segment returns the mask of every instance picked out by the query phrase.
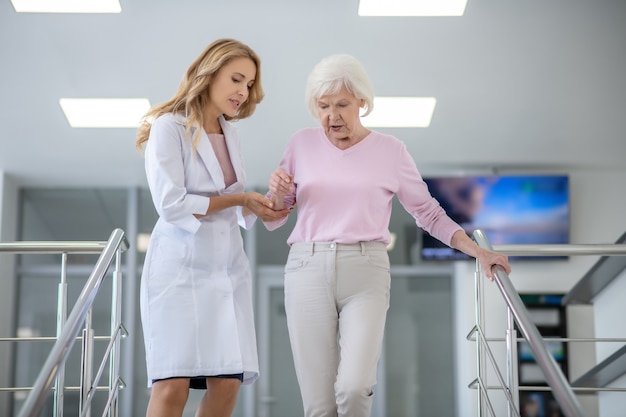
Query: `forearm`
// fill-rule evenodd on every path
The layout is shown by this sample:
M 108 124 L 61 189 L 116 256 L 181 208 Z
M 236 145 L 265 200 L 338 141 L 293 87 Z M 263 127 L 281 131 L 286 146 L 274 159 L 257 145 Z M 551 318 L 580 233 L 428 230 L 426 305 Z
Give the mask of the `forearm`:
M 199 218 L 232 207 L 241 206 L 243 216 L 255 215 L 265 221 L 272 221 L 280 219 L 288 215 L 289 210 L 283 209 L 274 209 L 272 201 L 268 198 L 257 192 L 247 192 L 240 194 L 211 197 L 207 211 L 203 214 L 194 214 Z
M 482 249 L 462 230 L 458 230 L 453 234 L 450 245 L 451 247 L 460 251 L 467 255 L 475 258 L 479 258 L 479 253 Z
M 235 194 L 231 195 L 219 196 L 214 196 L 210 198 L 209 206 L 206 212 L 202 214 L 198 213 L 194 214 L 197 218 L 201 217 L 206 216 L 225 209 L 237 206 L 244 206 L 243 212 L 246 216 L 248 211 L 245 207 L 245 194 Z

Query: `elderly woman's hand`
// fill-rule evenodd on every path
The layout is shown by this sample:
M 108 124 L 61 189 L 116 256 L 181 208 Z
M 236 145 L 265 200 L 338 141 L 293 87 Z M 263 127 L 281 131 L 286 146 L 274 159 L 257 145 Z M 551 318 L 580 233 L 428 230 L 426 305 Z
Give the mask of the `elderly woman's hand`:
M 288 174 L 281 168 L 277 168 L 272 174 L 269 181 L 269 189 L 271 193 L 278 196 L 282 198 L 286 195 L 291 194 L 295 191 L 295 186 L 293 182 L 293 176 Z
M 506 255 L 479 247 L 463 230 L 459 230 L 453 234 L 450 246 L 460 251 L 477 259 L 484 270 L 487 278 L 493 281 L 494 277 L 492 270 L 493 266 L 498 265 L 502 267 L 507 274 L 510 274 L 511 270 L 508 259 Z
M 508 256 L 500 253 L 481 248 L 480 249 L 477 258 L 485 272 L 487 278 L 493 281 L 494 275 L 492 272 L 492 268 L 497 265 L 502 267 L 507 274 L 510 274 L 511 268 L 508 260 Z

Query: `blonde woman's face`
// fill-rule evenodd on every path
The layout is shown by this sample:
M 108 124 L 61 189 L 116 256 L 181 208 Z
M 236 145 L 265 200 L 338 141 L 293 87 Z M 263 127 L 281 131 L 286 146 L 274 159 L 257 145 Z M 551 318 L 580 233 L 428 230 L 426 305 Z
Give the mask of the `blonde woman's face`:
M 255 81 L 256 73 L 256 65 L 250 58 L 240 57 L 234 59 L 220 69 L 215 75 L 209 86 L 209 93 L 210 97 L 209 108 L 214 112 L 217 117 L 223 114 L 232 117 L 236 116 L 240 108 L 248 99 L 250 90 Z

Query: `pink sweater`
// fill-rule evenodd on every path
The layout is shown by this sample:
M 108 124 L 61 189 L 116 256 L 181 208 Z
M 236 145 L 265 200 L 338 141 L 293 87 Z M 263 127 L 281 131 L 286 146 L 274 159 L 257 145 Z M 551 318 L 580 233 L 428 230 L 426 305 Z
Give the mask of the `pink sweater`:
M 295 133 L 289 141 L 279 166 L 288 173 L 294 175 L 295 193 L 284 198 L 289 207 L 296 199 L 297 217 L 296 224 L 287 241 L 289 245 L 298 242 L 323 242 L 354 243 L 364 241 L 378 241 L 388 244 L 390 240 L 389 224 L 392 208 L 392 199 L 395 194 L 403 206 L 416 220 L 417 225 L 449 246 L 453 234 L 462 228 L 447 216 L 439 204 L 431 195 L 404 143 L 392 136 L 373 132 L 361 141 L 345 150 L 338 149 L 329 141 L 321 128 L 305 128 Z M 268 230 L 274 230 L 286 223 L 286 218 L 279 221 L 265 223 Z

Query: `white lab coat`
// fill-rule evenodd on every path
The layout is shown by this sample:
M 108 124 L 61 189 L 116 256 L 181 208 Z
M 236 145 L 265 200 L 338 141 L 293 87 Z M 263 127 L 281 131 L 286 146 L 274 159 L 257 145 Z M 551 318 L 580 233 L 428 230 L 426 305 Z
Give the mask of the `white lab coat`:
M 211 196 L 244 193 L 245 175 L 238 133 L 235 127 L 220 118 L 232 164 L 238 181 L 225 189 L 223 173 L 207 136 L 203 130 L 195 153 L 190 139 L 185 136 L 185 120 L 183 116 L 164 115 L 154 121 L 145 151 L 145 167 L 152 198 L 159 217 L 152 233 L 141 279 L 141 314 L 146 352 L 148 387 L 152 380 L 178 376 L 188 377 L 243 373 L 246 385 L 258 378 L 258 362 L 253 313 L 251 275 L 248 258 L 244 252 L 240 226 L 248 228 L 254 223 L 255 216 L 242 217 L 241 207 L 226 209 L 198 219 L 192 214 L 207 212 Z

